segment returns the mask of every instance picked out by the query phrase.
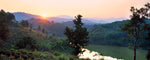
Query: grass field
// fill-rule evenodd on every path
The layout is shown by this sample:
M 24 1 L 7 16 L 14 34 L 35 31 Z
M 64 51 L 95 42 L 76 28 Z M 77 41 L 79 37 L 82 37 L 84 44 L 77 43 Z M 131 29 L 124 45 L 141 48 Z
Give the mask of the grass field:
M 132 50 L 127 47 L 123 47 L 111 46 L 95 45 L 90 45 L 86 47 L 88 48 L 87 49 L 91 50 L 92 51 L 96 51 L 103 54 L 105 56 L 110 56 L 116 58 L 127 60 L 133 60 L 133 50 Z M 137 49 L 137 60 L 146 60 L 146 58 L 145 58 L 147 53 L 147 52 L 148 51 L 144 50 Z

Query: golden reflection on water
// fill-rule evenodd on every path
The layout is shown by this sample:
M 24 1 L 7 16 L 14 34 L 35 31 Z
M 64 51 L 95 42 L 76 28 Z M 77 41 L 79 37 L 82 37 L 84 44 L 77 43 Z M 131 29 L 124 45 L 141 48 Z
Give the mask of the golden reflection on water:
M 83 53 L 79 53 L 78 55 L 79 59 L 84 59 L 97 60 L 103 59 L 106 60 L 124 60 L 122 59 L 113 58 L 109 56 L 103 56 L 98 53 L 98 52 L 87 50 L 89 49 L 82 48 Z

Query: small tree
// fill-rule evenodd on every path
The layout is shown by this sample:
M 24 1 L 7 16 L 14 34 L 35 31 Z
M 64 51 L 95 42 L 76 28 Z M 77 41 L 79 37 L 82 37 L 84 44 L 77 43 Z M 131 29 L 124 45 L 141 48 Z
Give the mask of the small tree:
M 45 29 L 43 27 L 42 32 L 45 33 Z
M 133 39 L 133 43 L 134 47 L 133 45 L 134 49 L 134 60 L 136 60 L 136 53 L 137 45 L 137 41 L 140 40 L 141 36 L 141 32 L 144 31 L 143 29 L 145 22 L 146 17 L 147 19 L 146 14 L 148 12 L 147 8 L 143 8 L 137 9 L 133 7 L 131 7 L 130 11 L 132 12 L 131 19 L 129 22 L 129 23 L 126 24 L 122 27 L 120 28 L 127 33 L 130 38 L 131 36 L 132 41 Z
M 29 31 L 31 32 L 33 27 L 32 23 L 31 25 L 30 23 L 30 30 Z
M 29 27 L 29 22 L 25 20 L 22 20 L 21 23 L 23 27 Z
M 73 48 L 74 48 L 73 54 L 76 55 L 81 52 L 82 52 L 81 49 L 82 48 L 84 48 L 87 44 L 89 40 L 88 39 L 88 33 L 86 28 L 81 26 L 83 26 L 83 24 L 81 20 L 82 15 L 81 17 L 81 15 L 77 15 L 75 18 L 77 19 L 73 20 L 73 21 L 75 25 L 75 30 L 71 29 L 68 27 L 66 27 L 64 34 L 66 35 L 68 39 L 67 40 L 69 45 Z
M 53 38 L 55 35 L 55 33 L 52 33 Z
M 41 31 L 41 26 L 39 25 L 38 27 L 38 31 Z
M 23 37 L 22 40 L 21 40 L 15 45 L 20 49 L 25 48 L 36 49 L 38 45 L 37 46 L 37 41 L 35 40 L 31 37 Z

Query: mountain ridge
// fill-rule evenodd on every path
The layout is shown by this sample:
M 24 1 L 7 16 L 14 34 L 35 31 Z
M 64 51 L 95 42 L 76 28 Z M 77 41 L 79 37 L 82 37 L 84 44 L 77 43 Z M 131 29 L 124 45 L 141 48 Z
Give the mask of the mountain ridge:
M 100 18 L 84 18 L 83 16 L 83 23 L 88 24 L 100 24 L 111 23 L 115 21 L 118 21 L 127 20 L 127 18 L 106 18 L 108 19 Z M 48 17 L 44 20 L 53 21 L 57 23 L 62 23 L 74 20 L 76 18 L 66 15 L 60 15 L 58 16 Z M 22 12 L 16 12 L 12 13 L 15 15 L 17 21 L 25 20 L 29 20 L 33 18 L 41 18 L 41 16 L 28 13 Z

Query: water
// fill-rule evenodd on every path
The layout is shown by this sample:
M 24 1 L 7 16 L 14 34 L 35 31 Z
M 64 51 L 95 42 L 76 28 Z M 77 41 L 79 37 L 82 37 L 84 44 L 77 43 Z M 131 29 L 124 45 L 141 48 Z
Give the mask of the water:
M 103 59 L 104 60 L 122 60 L 124 59 L 119 59 L 108 56 L 103 56 L 98 53 L 98 52 L 87 50 L 89 49 L 82 48 L 82 51 L 85 51 L 83 53 L 79 53 L 78 55 L 79 59 L 84 59 L 97 60 Z

